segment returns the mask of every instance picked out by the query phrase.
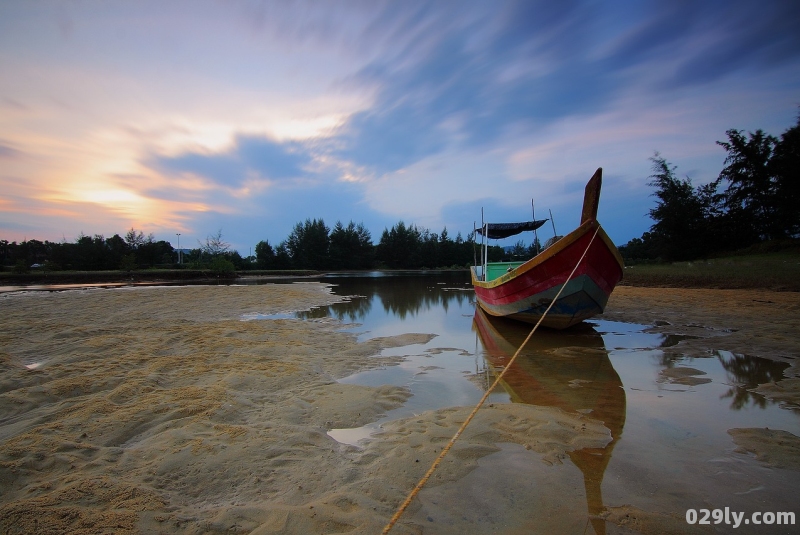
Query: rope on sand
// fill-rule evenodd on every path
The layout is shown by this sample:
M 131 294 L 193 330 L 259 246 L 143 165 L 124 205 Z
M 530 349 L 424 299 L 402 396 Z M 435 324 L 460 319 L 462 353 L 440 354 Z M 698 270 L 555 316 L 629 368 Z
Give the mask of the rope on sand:
M 388 534 L 416 496 L 420 492 L 431 476 L 482 406 L 495 387 L 496 387 L 513 364 L 520 353 L 532 336 L 557 300 L 588 252 L 599 230 L 598 226 L 585 250 L 570 274 L 539 320 L 532 329 L 503 370 L 484 394 L 478 403 L 439 455 L 434 461 L 431 466 L 415 487 L 408 495 L 389 522 L 382 531 L 382 535 Z

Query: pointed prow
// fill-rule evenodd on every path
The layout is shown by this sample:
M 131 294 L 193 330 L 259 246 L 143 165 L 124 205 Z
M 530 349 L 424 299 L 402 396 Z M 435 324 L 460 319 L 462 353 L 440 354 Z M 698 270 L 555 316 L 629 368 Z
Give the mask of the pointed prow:
M 599 204 L 599 200 L 602 181 L 602 168 L 598 168 L 593 176 L 588 182 L 585 188 L 585 194 L 581 220 L 581 224 L 582 224 L 588 221 L 593 221 L 597 219 L 597 213 Z

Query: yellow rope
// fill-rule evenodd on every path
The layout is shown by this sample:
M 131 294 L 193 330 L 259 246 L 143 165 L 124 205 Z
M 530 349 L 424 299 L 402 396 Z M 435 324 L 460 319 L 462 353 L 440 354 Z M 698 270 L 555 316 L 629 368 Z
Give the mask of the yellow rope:
M 599 230 L 599 225 L 579 260 L 553 300 L 505 367 L 485 393 L 467 418 L 447 444 L 426 473 L 408 495 L 389 522 L 382 531 L 382 535 L 388 534 L 415 497 L 427 482 L 443 459 L 477 413 L 488 397 L 510 368 L 524 347 L 530 339 L 561 294 L 583 260 L 594 240 Z

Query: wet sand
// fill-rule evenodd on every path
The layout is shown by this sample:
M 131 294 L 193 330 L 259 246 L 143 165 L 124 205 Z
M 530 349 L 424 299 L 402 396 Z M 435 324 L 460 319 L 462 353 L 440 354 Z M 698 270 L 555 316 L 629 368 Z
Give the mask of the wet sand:
M 432 333 L 415 333 L 360 342 L 332 321 L 262 320 L 242 321 L 243 315 L 281 313 L 341 301 L 320 283 L 253 286 L 210 286 L 0 294 L 0 533 L 378 533 L 468 413 L 469 407 L 431 411 L 386 425 L 384 433 L 361 449 L 335 442 L 326 430 L 362 426 L 405 401 L 410 393 L 400 386 L 375 388 L 337 383 L 336 379 L 370 367 L 395 364 L 396 357 L 375 357 L 382 349 L 427 341 Z M 694 336 L 669 349 L 687 354 L 705 354 L 712 348 L 791 362 L 787 379 L 758 388 L 763 394 L 788 404 L 799 404 L 800 294 L 717 290 L 620 288 L 613 295 L 604 319 L 653 324 L 656 332 Z M 559 465 L 573 450 L 604 447 L 611 439 L 609 430 L 591 418 L 550 408 L 511 404 L 483 408 L 427 486 L 445 491 L 468 484 L 478 461 L 501 449 L 513 456 L 532 451 L 541 461 L 535 468 L 546 482 L 548 466 Z M 743 455 L 753 454 L 765 464 L 796 469 L 797 436 L 752 430 L 730 430 Z M 681 520 L 621 505 L 610 507 L 601 517 L 626 533 L 656 533 L 668 525 L 691 532 Z M 540 512 L 523 507 L 500 511 L 497 527 L 529 525 L 533 517 L 540 532 L 581 531 L 585 523 L 550 514 L 543 504 Z M 415 502 L 392 533 L 428 533 L 419 515 L 430 505 L 430 492 Z M 470 532 L 468 520 L 453 518 L 449 532 Z

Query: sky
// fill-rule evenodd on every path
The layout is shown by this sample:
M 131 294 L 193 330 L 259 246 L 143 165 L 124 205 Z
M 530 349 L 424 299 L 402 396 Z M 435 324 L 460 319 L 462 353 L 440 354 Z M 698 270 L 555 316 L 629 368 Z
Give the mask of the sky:
M 552 216 L 558 234 L 565 234 L 579 223 L 584 185 L 598 167 L 604 168 L 599 220 L 615 244 L 622 245 L 650 228 L 652 156 L 658 152 L 697 186 L 715 180 L 724 166 L 726 130 L 764 131 L 777 137 L 797 122 L 800 105 L 800 3 L 785 0 L 665 1 L 327 1 L 47 1 L 1 0 L 0 5 L 0 240 L 73 241 L 82 235 L 124 235 L 130 227 L 183 248 L 194 248 L 221 230 L 222 238 L 246 257 L 262 239 L 275 246 L 305 219 L 363 223 L 377 245 L 383 230 L 401 222 L 464 238 L 480 221 L 505 222 L 531 219 Z M 543 241 L 553 234 L 550 223 L 539 234 Z

